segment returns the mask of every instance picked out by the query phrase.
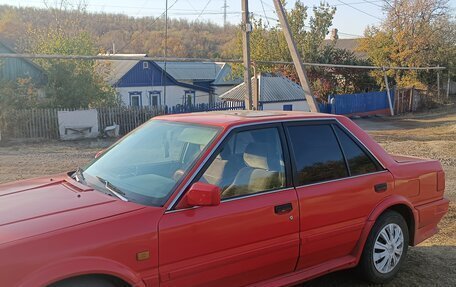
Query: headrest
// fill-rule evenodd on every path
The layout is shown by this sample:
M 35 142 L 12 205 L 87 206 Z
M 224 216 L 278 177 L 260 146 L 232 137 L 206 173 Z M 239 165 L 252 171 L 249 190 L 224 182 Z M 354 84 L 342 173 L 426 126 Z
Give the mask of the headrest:
M 254 168 L 267 170 L 269 169 L 268 160 L 268 145 L 264 143 L 262 143 L 254 142 L 247 145 L 246 149 L 244 153 L 243 158 L 246 164 L 250 167 Z
M 219 154 L 218 158 L 222 160 L 226 160 L 230 158 L 231 154 L 231 150 L 230 150 L 229 146 L 224 146 L 226 147 L 223 147 Z

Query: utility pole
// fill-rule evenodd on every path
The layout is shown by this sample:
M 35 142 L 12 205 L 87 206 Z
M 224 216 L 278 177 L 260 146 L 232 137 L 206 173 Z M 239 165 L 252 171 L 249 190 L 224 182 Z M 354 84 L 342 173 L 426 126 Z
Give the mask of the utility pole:
M 280 0 L 273 0 L 277 14 L 287 42 L 296 70 L 308 104 L 311 112 L 319 112 L 319 108 L 315 98 L 313 95 L 301 57 L 300 57 L 295 43 L 292 36 L 286 16 L 284 8 Z
M 393 116 L 394 116 L 394 112 L 393 105 L 391 99 L 391 94 L 388 79 L 385 67 L 383 70 L 385 83 L 387 91 L 387 95 L 388 103 L 390 111 L 390 115 Z M 398 95 L 395 96 L 398 97 Z
M 164 75 L 162 75 L 162 81 L 164 76 L 164 85 L 163 98 L 164 106 L 166 106 L 167 78 L 167 50 L 168 30 L 168 0 L 166 0 L 165 5 L 166 5 L 165 16 L 165 38 L 164 57 Z
M 257 67 L 255 62 L 252 63 L 253 69 L 253 74 L 254 72 L 253 79 L 253 88 L 252 105 L 254 110 L 258 110 L 259 106 L 259 98 L 260 94 L 259 85 L 259 79 L 256 68 Z
M 242 38 L 243 54 L 244 76 L 244 82 L 246 90 L 245 101 L 245 108 L 248 110 L 252 110 L 252 92 L 251 81 L 250 64 L 251 66 L 250 57 L 250 33 L 252 30 L 252 26 L 250 22 L 249 15 L 248 4 L 248 0 L 242 0 Z
M 440 98 L 440 72 L 441 71 L 437 70 L 437 94 L 439 100 Z M 439 67 L 439 66 L 440 65 L 436 66 Z
M 229 6 L 227 4 L 227 0 L 225 0 L 224 3 L 223 7 L 222 5 L 224 17 L 223 20 L 224 18 L 224 29 L 226 29 L 227 23 L 227 9 Z

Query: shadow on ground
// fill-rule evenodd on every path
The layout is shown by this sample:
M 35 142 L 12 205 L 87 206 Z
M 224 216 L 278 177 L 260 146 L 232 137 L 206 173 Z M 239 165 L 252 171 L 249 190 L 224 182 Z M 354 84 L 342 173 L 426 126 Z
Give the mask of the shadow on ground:
M 374 285 L 360 280 L 358 274 L 353 270 L 346 270 L 333 273 L 327 275 L 299 285 L 299 287 L 326 286 L 418 286 L 456 286 L 456 246 L 418 246 L 409 248 L 409 252 L 407 256 L 407 260 L 394 280 L 385 285 Z

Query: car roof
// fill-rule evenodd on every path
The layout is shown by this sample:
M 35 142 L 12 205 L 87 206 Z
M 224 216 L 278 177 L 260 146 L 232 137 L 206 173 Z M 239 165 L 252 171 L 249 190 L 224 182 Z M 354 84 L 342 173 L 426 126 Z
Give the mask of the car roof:
M 272 122 L 278 121 L 278 122 L 291 120 L 308 119 L 325 119 L 332 118 L 332 119 L 341 117 L 341 116 L 330 114 L 316 113 L 296 111 L 260 111 L 238 110 L 232 110 L 230 111 L 222 111 L 200 112 L 180 114 L 175 114 L 155 117 L 155 119 L 190 123 L 208 125 L 218 126 L 223 128 L 251 123 Z

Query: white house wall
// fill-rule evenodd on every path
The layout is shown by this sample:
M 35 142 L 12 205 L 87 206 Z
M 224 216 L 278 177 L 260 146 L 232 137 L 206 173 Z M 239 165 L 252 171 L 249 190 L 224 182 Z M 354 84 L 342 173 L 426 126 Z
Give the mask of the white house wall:
M 166 105 L 170 107 L 183 104 L 183 98 L 185 94 L 185 91 L 191 90 L 191 89 L 179 86 L 166 86 L 166 104 L 164 101 L 164 86 L 148 86 L 146 87 L 117 87 L 116 90 L 120 97 L 120 99 L 124 105 L 129 106 L 130 104 L 130 93 L 135 92 L 141 92 L 141 98 L 142 106 L 150 106 L 149 96 L 149 92 L 156 91 L 160 92 L 161 101 L 161 105 Z M 205 103 L 209 103 L 209 93 L 204 92 L 200 91 L 195 91 L 195 104 Z M 193 98 L 192 101 L 193 104 Z
M 284 110 L 284 105 L 292 105 L 292 110 L 295 111 L 305 111 L 309 112 L 310 110 L 309 106 L 306 101 L 294 101 L 290 102 L 286 102 L 268 103 L 264 103 L 263 106 L 263 110 Z

